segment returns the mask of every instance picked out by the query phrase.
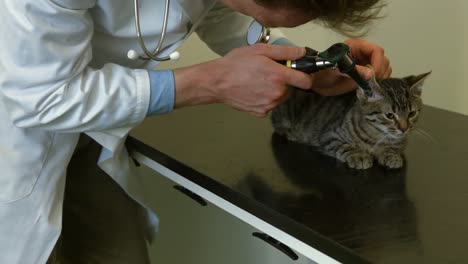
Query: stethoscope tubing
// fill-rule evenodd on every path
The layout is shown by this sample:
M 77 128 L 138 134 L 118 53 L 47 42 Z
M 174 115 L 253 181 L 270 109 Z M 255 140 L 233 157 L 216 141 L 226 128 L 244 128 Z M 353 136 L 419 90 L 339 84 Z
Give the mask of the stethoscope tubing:
M 165 0 L 164 18 L 163 22 L 161 35 L 157 46 L 153 52 L 150 52 L 147 48 L 141 32 L 140 18 L 139 7 L 139 0 L 134 0 L 134 8 L 135 24 L 137 36 L 140 46 L 147 57 L 139 56 L 138 59 L 145 60 L 149 60 L 151 59 L 157 61 L 167 61 L 171 59 L 170 56 L 162 57 L 157 57 L 161 51 L 162 46 L 166 36 L 168 22 L 169 16 L 169 12 L 170 0 Z

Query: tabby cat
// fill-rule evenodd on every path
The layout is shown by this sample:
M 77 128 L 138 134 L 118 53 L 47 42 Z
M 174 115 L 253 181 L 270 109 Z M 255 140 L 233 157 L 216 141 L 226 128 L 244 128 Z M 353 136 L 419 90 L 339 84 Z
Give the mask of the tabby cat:
M 391 78 L 377 82 L 373 77 L 369 82 L 373 94 L 368 96 L 360 86 L 355 92 L 333 97 L 325 97 L 312 92 L 306 92 L 295 88 L 289 99 L 279 106 L 272 113 L 272 123 L 276 133 L 286 136 L 290 140 L 315 146 L 323 153 L 346 163 L 352 168 L 361 169 L 367 169 L 373 166 L 374 159 L 380 164 L 389 168 L 399 168 L 403 166 L 403 153 L 408 133 L 414 126 L 418 119 L 422 105 L 421 95 L 423 82 L 431 74 L 429 72 L 424 74 L 402 78 Z

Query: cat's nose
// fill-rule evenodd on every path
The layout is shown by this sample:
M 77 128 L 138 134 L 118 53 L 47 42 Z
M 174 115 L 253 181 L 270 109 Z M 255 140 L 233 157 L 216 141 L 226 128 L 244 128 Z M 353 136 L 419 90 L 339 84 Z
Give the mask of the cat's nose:
M 407 120 L 401 120 L 399 121 L 398 122 L 398 129 L 402 132 L 404 133 L 405 132 L 409 129 L 409 126 Z

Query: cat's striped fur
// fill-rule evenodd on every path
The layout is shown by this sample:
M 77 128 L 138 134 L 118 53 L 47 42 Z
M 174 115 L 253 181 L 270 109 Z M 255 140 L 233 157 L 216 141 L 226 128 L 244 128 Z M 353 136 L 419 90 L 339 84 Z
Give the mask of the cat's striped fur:
M 289 99 L 272 112 L 272 121 L 275 132 L 285 136 L 290 140 L 315 146 L 324 153 L 345 162 L 352 168 L 365 169 L 372 167 L 375 158 L 382 165 L 391 168 L 400 168 L 403 164 L 402 152 L 405 146 L 407 134 L 417 121 L 422 106 L 421 95 L 422 83 L 429 73 L 401 78 L 392 78 L 377 82 L 373 79 L 369 82 L 373 92 L 373 96 L 368 98 L 360 87 L 354 92 L 339 96 L 331 97 L 321 96 L 312 92 L 305 92 L 299 89 L 294 89 Z

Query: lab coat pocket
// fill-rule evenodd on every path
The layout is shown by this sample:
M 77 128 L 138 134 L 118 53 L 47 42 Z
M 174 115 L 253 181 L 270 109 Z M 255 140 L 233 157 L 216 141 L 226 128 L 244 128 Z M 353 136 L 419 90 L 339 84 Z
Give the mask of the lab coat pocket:
M 37 131 L 37 129 L 24 129 L 9 125 L 4 126 L 5 122 L 1 122 L 0 129 L 0 135 L 3 135 L 0 139 L 0 203 L 9 203 L 14 202 L 29 196 L 32 192 L 38 180 L 48 156 L 48 154 L 53 142 L 53 133 L 45 131 Z

